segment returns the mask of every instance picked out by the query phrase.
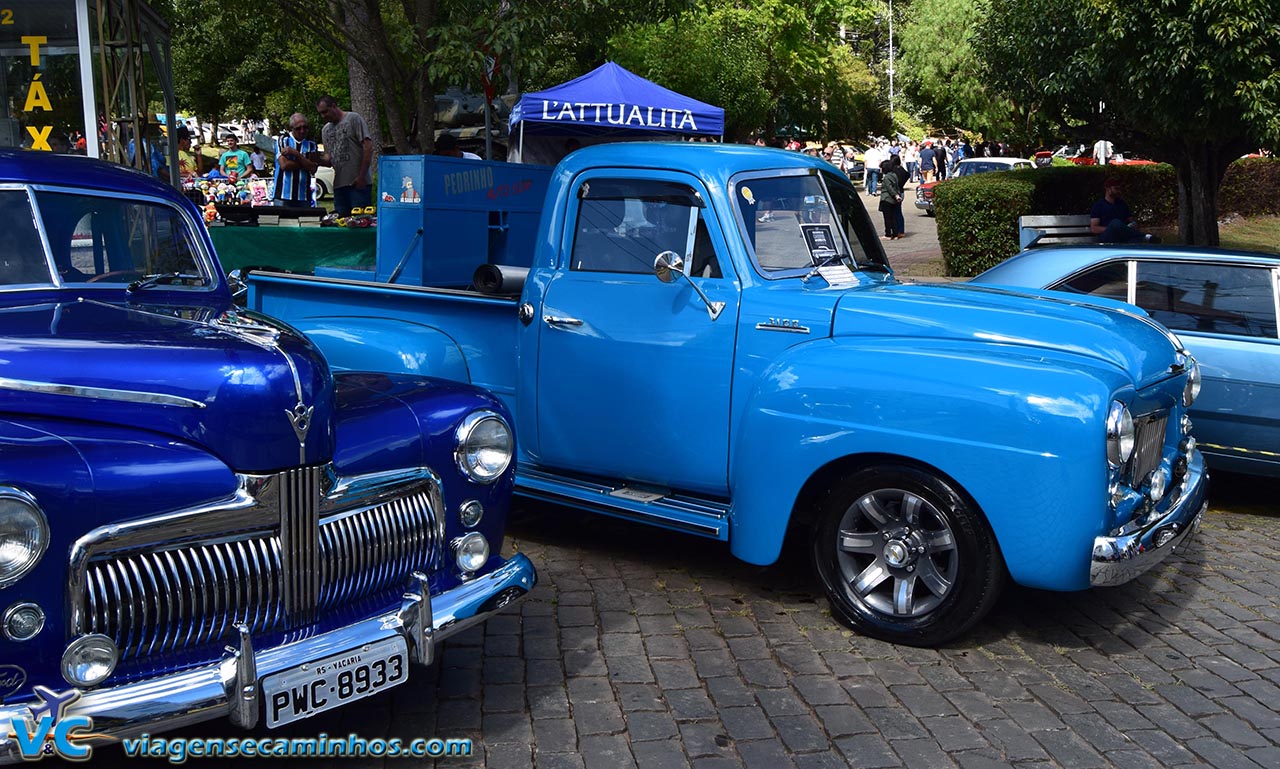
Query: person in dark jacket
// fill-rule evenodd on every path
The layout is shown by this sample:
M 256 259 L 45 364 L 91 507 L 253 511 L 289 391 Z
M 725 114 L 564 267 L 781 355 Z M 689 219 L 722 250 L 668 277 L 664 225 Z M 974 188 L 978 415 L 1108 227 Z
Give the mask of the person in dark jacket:
M 894 155 L 889 158 L 881 166 L 880 198 L 879 209 L 883 215 L 885 232 L 881 239 L 890 240 L 901 236 L 898 230 L 898 224 L 901 216 L 902 190 L 900 179 L 896 173 L 892 172 Z
M 892 173 L 898 177 L 901 195 L 905 200 L 905 194 L 910 178 L 910 174 L 901 161 L 901 155 L 898 151 L 890 155 L 887 173 Z M 898 204 L 897 223 L 895 238 L 905 237 L 905 220 L 902 205 Z

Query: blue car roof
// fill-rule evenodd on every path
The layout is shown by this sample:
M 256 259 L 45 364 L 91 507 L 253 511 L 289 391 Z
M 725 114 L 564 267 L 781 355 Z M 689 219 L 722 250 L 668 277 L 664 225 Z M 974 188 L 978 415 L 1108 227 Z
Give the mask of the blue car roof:
M 0 148 L 0 183 L 66 185 L 110 191 L 124 191 L 154 195 L 179 201 L 184 199 L 173 187 L 139 170 L 83 156 L 59 154 L 39 151 Z
M 1049 246 L 1026 249 L 973 278 L 973 282 L 1040 287 L 1104 261 L 1119 259 L 1144 259 L 1164 261 L 1211 262 L 1273 266 L 1280 266 L 1280 255 L 1246 251 L 1188 246 L 1108 245 Z
M 619 142 L 587 146 L 575 151 L 562 160 L 560 167 L 574 174 L 591 167 L 606 165 L 654 168 L 656 159 L 672 169 L 684 170 L 701 175 L 705 178 L 728 177 L 743 171 L 756 171 L 769 168 L 813 168 L 830 172 L 837 176 L 842 175 L 836 167 L 822 159 L 805 155 L 799 152 L 745 145 L 697 142 Z

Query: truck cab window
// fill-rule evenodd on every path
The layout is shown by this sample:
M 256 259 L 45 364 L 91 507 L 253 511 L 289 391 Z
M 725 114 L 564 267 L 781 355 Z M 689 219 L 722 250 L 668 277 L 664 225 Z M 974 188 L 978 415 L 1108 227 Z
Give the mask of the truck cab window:
M 691 274 L 698 277 L 720 277 L 720 267 L 701 215 L 700 202 L 692 188 L 678 183 L 650 180 L 616 179 L 595 179 L 584 183 L 579 191 L 579 203 L 570 266 L 571 270 L 619 273 L 647 274 L 651 272 L 657 254 L 672 250 L 686 259 L 691 266 Z

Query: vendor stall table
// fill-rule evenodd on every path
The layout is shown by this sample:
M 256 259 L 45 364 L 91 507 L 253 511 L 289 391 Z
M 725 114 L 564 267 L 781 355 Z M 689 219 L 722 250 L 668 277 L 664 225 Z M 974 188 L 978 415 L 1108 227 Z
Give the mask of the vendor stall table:
M 223 269 L 228 271 L 250 267 L 271 267 L 297 272 L 311 273 L 317 266 L 374 268 L 376 248 L 376 228 L 261 226 L 213 226 L 208 229 Z

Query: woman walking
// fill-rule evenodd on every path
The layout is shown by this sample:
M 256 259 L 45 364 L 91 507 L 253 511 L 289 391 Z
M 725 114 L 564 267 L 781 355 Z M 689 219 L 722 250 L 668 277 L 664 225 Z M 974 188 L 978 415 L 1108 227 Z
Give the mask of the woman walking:
M 899 221 L 901 214 L 902 192 L 902 185 L 898 174 L 892 172 L 892 160 L 886 160 L 881 168 L 882 172 L 879 190 L 880 196 L 879 209 L 883 216 L 885 233 L 882 237 L 883 241 L 902 237 L 899 227 Z

